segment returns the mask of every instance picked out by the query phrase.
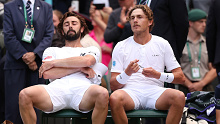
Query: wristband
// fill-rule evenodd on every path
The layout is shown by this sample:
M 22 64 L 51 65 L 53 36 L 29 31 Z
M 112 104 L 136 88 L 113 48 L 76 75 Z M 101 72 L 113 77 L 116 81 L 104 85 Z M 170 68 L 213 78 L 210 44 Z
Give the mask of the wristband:
M 161 73 L 161 75 L 159 79 L 161 81 L 165 82 L 170 83 L 174 80 L 174 76 L 173 73 Z
M 131 77 L 129 76 L 124 72 L 122 72 L 122 73 L 116 76 L 116 80 L 121 84 L 126 84 L 128 79 Z
M 122 29 L 125 28 L 123 27 L 125 26 L 120 23 L 118 23 L 117 26 Z

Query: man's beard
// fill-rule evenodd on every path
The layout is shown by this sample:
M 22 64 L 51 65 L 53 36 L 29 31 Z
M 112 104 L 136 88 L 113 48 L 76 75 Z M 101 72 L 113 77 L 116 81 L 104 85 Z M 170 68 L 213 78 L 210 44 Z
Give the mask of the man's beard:
M 79 38 L 81 33 L 80 30 L 81 30 L 80 28 L 78 32 L 74 31 L 76 30 L 70 29 L 70 30 L 69 29 L 67 33 L 64 33 L 64 36 L 65 40 L 72 41 L 73 41 Z M 73 35 L 74 34 L 69 34 L 70 31 L 73 31 L 75 34 Z

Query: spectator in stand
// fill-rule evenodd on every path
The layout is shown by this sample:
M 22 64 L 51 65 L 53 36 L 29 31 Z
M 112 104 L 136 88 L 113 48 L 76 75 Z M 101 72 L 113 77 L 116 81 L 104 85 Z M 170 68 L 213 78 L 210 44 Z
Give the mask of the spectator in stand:
M 131 29 L 131 27 L 126 18 L 126 15 L 129 9 L 133 7 L 135 4 L 135 0 L 118 0 L 120 6 L 121 7 L 114 10 L 113 11 L 110 15 L 106 30 L 105 29 L 104 38 L 106 43 L 110 43 L 113 42 L 113 47 L 120 41 L 125 39 L 133 35 L 133 33 Z
M 106 43 L 104 40 L 104 32 L 107 26 L 107 25 L 109 14 L 104 12 L 103 10 L 97 10 L 93 4 L 91 2 L 90 11 L 90 17 L 92 21 L 92 24 L 94 28 L 93 29 L 89 34 L 100 46 L 102 51 L 102 61 L 100 61 L 108 67 L 109 63 L 111 59 L 111 57 L 112 47 L 113 43 Z
M 60 22 L 60 20 L 63 16 L 62 12 L 61 12 L 58 10 L 53 10 L 53 19 L 54 29 L 54 33 L 52 43 L 52 45 L 50 46 L 55 47 L 63 47 L 65 44 L 64 40 L 62 39 L 60 35 L 57 31 L 57 27 Z
M 203 10 L 197 9 L 193 9 L 188 13 L 189 25 L 189 31 L 188 33 L 187 42 L 183 50 L 183 52 L 182 56 L 180 60 L 181 64 L 181 67 L 186 77 L 186 81 L 185 82 L 183 87 L 183 85 L 179 85 L 179 89 L 185 93 L 186 96 L 188 92 L 199 91 L 214 91 L 214 88 L 211 83 L 216 77 L 216 71 L 208 61 L 208 54 L 206 46 L 206 40 L 204 36 L 202 34 L 204 33 L 206 26 L 207 15 Z
M 6 58 L 4 67 L 5 81 L 5 119 L 10 121 L 16 124 L 23 124 L 19 113 L 18 98 L 19 92 L 23 89 L 29 86 L 45 83 L 45 81 L 43 78 L 39 78 L 38 70 L 42 63 L 42 56 L 43 52 L 46 48 L 51 46 L 52 39 L 54 28 L 52 18 L 53 18 L 51 5 L 41 0 L 14 0 L 9 2 L 4 5 L 4 17 L 3 21 L 4 41 L 6 49 Z

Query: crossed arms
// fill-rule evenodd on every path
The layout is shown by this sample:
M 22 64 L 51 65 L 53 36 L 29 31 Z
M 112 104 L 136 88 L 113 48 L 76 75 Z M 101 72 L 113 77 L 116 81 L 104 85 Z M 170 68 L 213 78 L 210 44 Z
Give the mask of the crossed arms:
M 95 58 L 91 55 L 84 55 L 86 56 L 81 56 L 73 57 L 62 59 L 57 59 L 50 61 L 44 61 L 39 70 L 39 75 L 40 79 L 43 75 L 44 79 L 56 79 L 61 78 L 70 74 L 80 71 L 86 74 L 87 76 L 87 78 L 93 78 L 95 73 L 93 69 L 89 68 L 96 63 L 96 62 Z

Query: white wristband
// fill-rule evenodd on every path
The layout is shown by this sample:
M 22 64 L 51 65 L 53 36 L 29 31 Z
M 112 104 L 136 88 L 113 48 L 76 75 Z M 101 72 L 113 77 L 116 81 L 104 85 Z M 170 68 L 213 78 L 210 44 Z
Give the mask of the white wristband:
M 170 83 L 174 80 L 174 76 L 173 73 L 161 73 L 161 75 L 159 79 L 161 81 L 165 82 Z
M 122 73 L 116 76 L 116 80 L 121 84 L 126 84 L 127 80 L 131 77 L 129 76 L 124 72 L 122 72 Z

